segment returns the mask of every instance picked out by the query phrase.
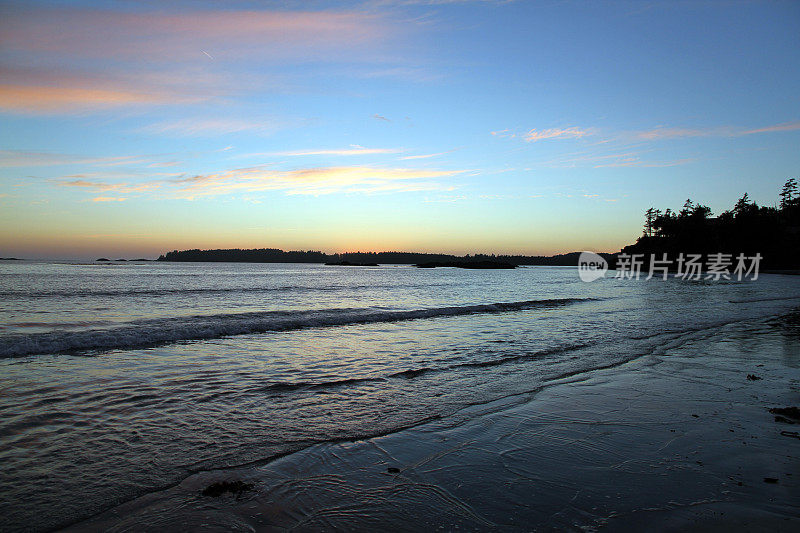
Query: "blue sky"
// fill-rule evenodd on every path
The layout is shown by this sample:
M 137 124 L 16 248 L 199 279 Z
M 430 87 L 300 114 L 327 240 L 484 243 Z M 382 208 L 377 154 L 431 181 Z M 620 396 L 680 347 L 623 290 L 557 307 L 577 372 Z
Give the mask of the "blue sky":
M 295 2 L 177 2 L 166 8 L 154 2 L 4 2 L 0 15 L 0 256 L 38 257 L 154 256 L 167 250 L 198 247 L 278 247 L 286 249 L 393 250 L 546 254 L 584 249 L 615 251 L 641 234 L 642 214 L 649 206 L 679 208 L 688 196 L 721 213 L 746 191 L 758 203 L 773 205 L 783 181 L 800 173 L 800 5 L 796 2 L 693 2 L 443 1 Z

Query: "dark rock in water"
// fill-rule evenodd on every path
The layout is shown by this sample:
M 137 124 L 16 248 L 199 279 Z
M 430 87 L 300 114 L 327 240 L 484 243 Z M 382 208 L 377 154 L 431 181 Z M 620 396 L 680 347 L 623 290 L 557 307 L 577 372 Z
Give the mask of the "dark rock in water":
M 789 424 L 795 424 L 795 421 L 789 419 L 782 416 L 775 416 L 774 420 L 777 422 Z
M 753 374 L 748 374 L 746 379 L 750 381 L 761 380 L 762 378 Z
M 107 258 L 99 258 L 95 260 L 98 262 L 106 262 L 111 261 Z
M 777 478 L 765 477 L 763 482 L 775 484 L 778 483 L 778 479 Z
M 238 480 L 234 481 L 225 481 L 213 483 L 204 489 L 201 494 L 204 496 L 218 497 L 226 493 L 230 493 L 239 496 L 244 492 L 252 490 L 254 488 L 253 484 L 248 483 Z
M 115 260 L 118 262 L 125 262 L 128 260 L 124 259 L 120 258 L 120 259 Z
M 20 261 L 21 259 L 13 257 L 2 257 L 4 258 L 0 258 L 0 260 L 9 261 Z
M 340 261 L 336 262 L 326 262 L 325 265 L 328 266 L 380 266 L 376 263 L 362 263 L 346 261 Z
M 386 469 L 388 473 L 394 473 L 392 474 L 400 473 L 400 469 L 395 467 L 390 467 Z
M 512 269 L 516 268 L 516 265 L 510 263 L 495 261 L 455 261 L 435 262 L 429 262 L 421 263 L 414 265 L 418 268 L 457 267 L 455 268 L 476 269 Z
M 800 408 L 793 406 L 782 408 L 772 408 L 768 410 L 772 414 L 779 415 L 790 418 L 795 419 L 800 421 Z
M 792 437 L 800 439 L 800 433 L 796 432 L 786 431 L 781 431 L 780 435 L 785 436 Z

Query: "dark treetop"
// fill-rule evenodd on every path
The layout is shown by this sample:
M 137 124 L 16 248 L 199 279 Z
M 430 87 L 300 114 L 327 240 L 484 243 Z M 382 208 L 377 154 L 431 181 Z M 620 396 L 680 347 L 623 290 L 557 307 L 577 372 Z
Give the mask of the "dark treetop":
M 648 209 L 645 214 L 644 234 L 633 244 L 625 247 L 621 252 L 629 254 L 645 254 L 647 260 L 652 253 L 658 259 L 666 252 L 668 259 L 675 260 L 680 253 L 709 255 L 719 253 L 732 254 L 734 258 L 740 253 L 752 257 L 758 253 L 762 255 L 761 268 L 775 270 L 800 268 L 800 199 L 796 180 L 790 178 L 781 191 L 777 205 L 769 207 L 756 205 L 745 192 L 732 209 L 725 211 L 715 218 L 708 207 L 688 200 L 680 211 Z

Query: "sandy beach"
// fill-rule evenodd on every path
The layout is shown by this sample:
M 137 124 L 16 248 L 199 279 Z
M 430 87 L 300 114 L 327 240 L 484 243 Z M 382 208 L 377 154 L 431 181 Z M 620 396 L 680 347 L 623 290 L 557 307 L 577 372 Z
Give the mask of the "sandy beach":
M 194 528 L 217 530 L 484 530 L 685 530 L 790 531 L 800 528 L 800 425 L 778 420 L 768 409 L 800 404 L 800 343 L 796 315 L 747 324 L 735 323 L 690 334 L 624 365 L 567 377 L 533 392 L 463 409 L 454 415 L 367 440 L 320 444 L 263 464 L 195 474 L 170 489 L 136 499 L 68 529 L 74 531 Z M 240 488 L 214 497 L 201 494 L 210 484 L 241 481 Z

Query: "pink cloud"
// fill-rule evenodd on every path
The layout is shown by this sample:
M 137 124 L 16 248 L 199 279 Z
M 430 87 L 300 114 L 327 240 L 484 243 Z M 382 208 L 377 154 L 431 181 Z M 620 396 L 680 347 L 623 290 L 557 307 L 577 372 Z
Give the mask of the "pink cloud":
M 752 129 L 748 129 L 737 127 L 690 128 L 668 127 L 660 127 L 649 130 L 634 132 L 633 136 L 639 139 L 646 140 L 658 140 L 676 138 L 707 137 L 735 137 L 763 133 L 782 132 L 789 131 L 800 130 L 800 122 L 791 122 Z
M 339 193 L 357 193 L 364 194 L 442 190 L 454 190 L 453 186 L 438 181 L 464 172 L 456 170 L 438 170 L 403 168 L 380 168 L 363 166 L 306 168 L 284 171 L 273 170 L 262 165 L 217 173 L 188 176 L 177 176 L 137 183 L 111 182 L 100 179 L 92 180 L 79 176 L 69 179 L 54 180 L 58 186 L 82 188 L 97 193 L 125 194 L 130 193 L 149 193 L 161 198 L 174 198 L 192 200 L 199 198 L 232 195 L 245 195 L 258 192 L 279 191 L 291 195 L 323 195 Z M 105 199 L 91 201 L 110 201 L 111 196 L 104 195 L 96 197 Z
M 253 69 L 252 65 L 305 61 L 327 61 L 385 63 L 396 27 L 382 17 L 367 13 L 323 11 L 201 10 L 182 12 L 40 8 L 22 6 L 4 11 L 0 27 L 0 48 L 5 53 L 0 70 L 0 110 L 28 113 L 69 112 L 127 106 L 173 103 L 194 103 L 220 96 L 287 86 L 287 81 L 265 70 Z M 250 67 L 244 72 L 236 67 L 242 65 Z
M 237 193 L 248 193 L 264 191 L 281 191 L 293 195 L 322 195 L 338 193 L 357 193 L 406 192 L 451 189 L 435 181 L 440 178 L 451 177 L 462 171 L 446 171 L 400 168 L 344 167 L 330 167 L 308 168 L 289 171 L 277 171 L 256 167 L 252 167 L 215 174 L 200 175 L 172 180 L 178 189 L 176 193 L 177 198 L 191 199 Z
M 130 193 L 143 192 L 156 189 L 160 186 L 158 181 L 145 182 L 136 184 L 122 183 L 112 183 L 101 181 L 90 181 L 83 179 L 72 179 L 74 180 L 57 181 L 57 185 L 65 187 L 74 187 L 92 189 L 96 191 L 114 191 L 120 193 Z
M 643 140 L 656 140 L 676 138 L 689 137 L 720 136 L 732 136 L 733 132 L 732 130 L 725 128 L 697 129 L 669 127 L 660 127 L 649 130 L 635 132 L 634 137 Z
M 774 125 L 756 129 L 748 130 L 741 132 L 741 134 L 745 135 L 761 133 L 765 133 L 778 132 L 800 130 L 800 121 L 796 121 L 798 122 L 793 122 Z
M 176 13 L 157 11 L 135 13 L 104 10 L 67 9 L 21 9 L 7 13 L 0 39 L 0 46 L 6 50 L 42 52 L 55 55 L 121 59 L 145 63 L 192 59 L 206 62 L 243 57 L 262 58 L 331 57 L 354 51 L 365 54 L 364 44 L 369 43 L 373 47 L 390 33 L 390 27 L 378 17 L 372 14 L 325 11 L 283 11 L 211 10 Z
M 0 108 L 15 111 L 40 112 L 50 112 L 65 109 L 72 109 L 84 107 L 90 105 L 94 107 L 110 107 L 137 104 L 152 104 L 165 103 L 165 99 L 156 95 L 151 95 L 124 90 L 110 90 L 86 88 L 76 88 L 6 85 L 0 85 Z

